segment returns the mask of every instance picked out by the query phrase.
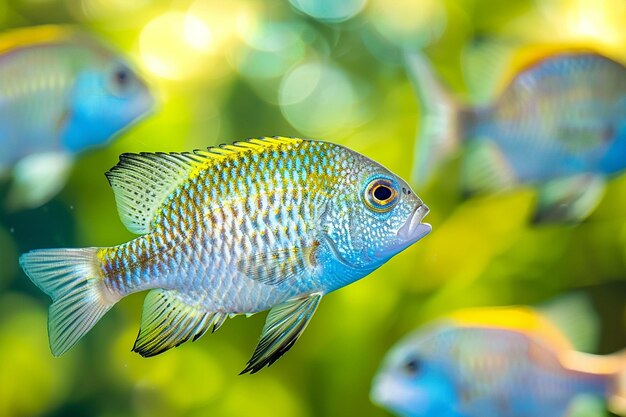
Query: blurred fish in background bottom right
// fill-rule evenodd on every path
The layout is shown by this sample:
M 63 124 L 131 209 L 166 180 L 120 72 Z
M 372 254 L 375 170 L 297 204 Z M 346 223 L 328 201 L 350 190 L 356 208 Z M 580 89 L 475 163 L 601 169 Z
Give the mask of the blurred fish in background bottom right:
M 373 402 L 401 417 L 605 417 L 605 408 L 620 415 L 626 415 L 626 349 L 611 355 L 595 355 L 579 352 L 577 348 L 591 346 L 597 336 L 597 319 L 588 298 L 578 293 L 560 297 L 544 307 L 533 308 L 524 306 L 475 308 L 459 310 L 409 335 L 389 351 L 373 382 L 370 396 Z

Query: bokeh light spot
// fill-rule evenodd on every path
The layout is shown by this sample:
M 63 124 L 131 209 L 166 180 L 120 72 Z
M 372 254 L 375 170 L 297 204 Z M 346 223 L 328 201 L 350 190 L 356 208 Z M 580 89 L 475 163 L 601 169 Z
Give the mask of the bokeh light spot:
M 319 84 L 323 69 L 323 66 L 317 63 L 307 63 L 298 67 L 287 75 L 283 80 L 280 90 L 280 102 L 281 106 L 287 106 L 300 103 L 312 94 Z
M 249 78 L 264 79 L 282 76 L 290 67 L 302 59 L 305 54 L 305 46 L 302 38 L 303 26 L 292 22 L 267 22 L 259 26 L 257 30 L 248 34 L 244 38 L 245 44 L 243 50 L 235 58 L 235 65 L 240 73 Z
M 343 0 L 339 1 L 335 0 L 290 0 L 291 4 L 300 11 L 320 20 L 330 22 L 339 22 L 347 20 L 353 17 L 361 11 L 365 6 L 367 0 Z
M 212 40 L 210 28 L 200 19 L 192 14 L 180 12 L 168 12 L 150 21 L 143 29 L 140 36 L 140 50 L 141 56 L 147 68 L 157 75 L 168 79 L 179 80 L 191 77 L 206 69 L 210 64 L 210 57 L 208 53 L 212 51 Z
M 439 0 L 396 0 L 392 1 L 382 0 L 373 0 L 372 6 L 369 10 L 369 16 L 376 30 L 389 41 L 403 47 L 421 47 L 429 45 L 439 39 L 445 28 L 447 20 L 446 11 L 443 3 Z
M 187 14 L 185 17 L 184 36 L 187 43 L 194 48 L 203 52 L 211 52 L 212 36 L 209 28 L 203 21 L 191 14 Z
M 258 20 L 262 13 L 262 3 L 243 0 L 231 0 L 227 1 L 217 0 L 197 0 L 189 7 L 188 12 L 198 18 L 211 29 L 213 42 L 218 50 L 228 51 L 245 36 L 249 33 L 254 32 L 258 24 Z
M 359 95 L 357 88 L 345 72 L 335 65 L 318 62 L 306 62 L 296 67 L 285 76 L 280 86 L 279 99 L 282 112 L 286 119 L 295 127 L 305 134 L 318 137 L 334 134 L 341 132 L 344 134 L 360 122 L 364 114 L 360 105 Z

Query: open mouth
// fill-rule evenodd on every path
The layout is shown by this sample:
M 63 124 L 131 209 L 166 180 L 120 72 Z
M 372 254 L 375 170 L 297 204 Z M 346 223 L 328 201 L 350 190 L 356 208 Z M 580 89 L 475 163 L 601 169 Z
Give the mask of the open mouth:
M 416 241 L 427 235 L 432 229 L 431 225 L 427 223 L 422 223 L 423 218 L 428 214 L 429 208 L 424 204 L 422 204 L 416 208 L 411 216 L 402 227 L 398 230 L 397 235 L 401 238 L 407 240 L 412 240 Z

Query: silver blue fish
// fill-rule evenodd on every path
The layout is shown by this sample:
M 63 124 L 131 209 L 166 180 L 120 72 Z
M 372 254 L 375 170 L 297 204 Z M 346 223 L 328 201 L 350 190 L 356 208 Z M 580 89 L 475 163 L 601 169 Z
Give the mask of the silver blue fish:
M 539 222 L 576 222 L 589 215 L 602 197 L 607 178 L 620 173 L 626 168 L 626 68 L 621 64 L 597 53 L 587 52 L 560 52 L 543 58 L 523 68 L 491 103 L 485 106 L 463 106 L 449 94 L 437 79 L 424 55 L 407 53 L 407 68 L 414 81 L 423 112 L 416 150 L 413 181 L 423 185 L 446 159 L 459 149 L 463 151 L 461 182 L 466 193 L 487 193 L 511 189 L 521 185 L 537 186 L 538 200 L 535 220 Z
M 21 256 L 20 263 L 29 278 L 53 299 L 49 317 L 50 344 L 53 354 L 59 355 L 70 349 L 120 298 L 138 291 L 151 290 L 145 299 L 141 328 L 133 349 L 143 356 L 153 356 L 220 327 L 227 317 L 270 310 L 258 345 L 244 372 L 255 372 L 275 361 L 294 344 L 307 325 L 324 295 L 364 277 L 431 231 L 430 225 L 421 222 L 429 210 L 403 180 L 374 161 L 344 147 L 320 141 L 276 137 L 257 139 L 189 153 L 147 153 L 122 155 L 119 164 L 107 173 L 122 221 L 130 231 L 142 236 L 115 247 L 99 248 L 37 250 Z
M 373 401 L 403 417 L 566 417 L 578 398 L 596 398 L 603 402 L 608 401 L 613 411 L 626 415 L 626 357 L 624 353 L 607 356 L 590 355 L 575 351 L 569 340 L 548 320 L 536 311 L 526 307 L 480 308 L 458 311 L 410 335 L 395 346 L 387 355 L 373 382 L 371 396 Z
M 146 85 L 123 57 L 91 37 L 69 28 L 56 26 L 43 26 L 9 31 L 0 35 L 0 175 L 11 175 L 12 186 L 7 203 L 14 208 L 39 206 L 44 203 L 61 189 L 65 182 L 75 155 L 89 148 L 105 145 L 117 134 L 147 114 L 153 108 L 154 100 Z

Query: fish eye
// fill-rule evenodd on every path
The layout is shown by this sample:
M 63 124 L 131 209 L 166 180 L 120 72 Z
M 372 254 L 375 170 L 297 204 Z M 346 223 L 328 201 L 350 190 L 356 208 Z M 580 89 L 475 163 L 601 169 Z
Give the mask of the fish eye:
M 418 374 L 421 369 L 422 365 L 420 360 L 419 359 L 415 357 L 410 357 L 409 360 L 404 363 L 403 368 L 404 372 L 410 376 L 414 376 Z
M 119 68 L 115 73 L 115 80 L 118 85 L 123 86 L 127 84 L 130 78 L 128 70 L 125 68 Z
M 124 65 L 118 65 L 113 68 L 111 76 L 111 88 L 115 94 L 123 94 L 128 92 L 130 88 L 134 85 L 134 77 L 131 69 Z
M 398 203 L 398 191 L 396 190 L 396 186 L 391 180 L 380 178 L 372 181 L 366 187 L 364 195 L 364 200 L 367 206 L 371 209 L 378 212 L 385 212 L 390 210 Z

